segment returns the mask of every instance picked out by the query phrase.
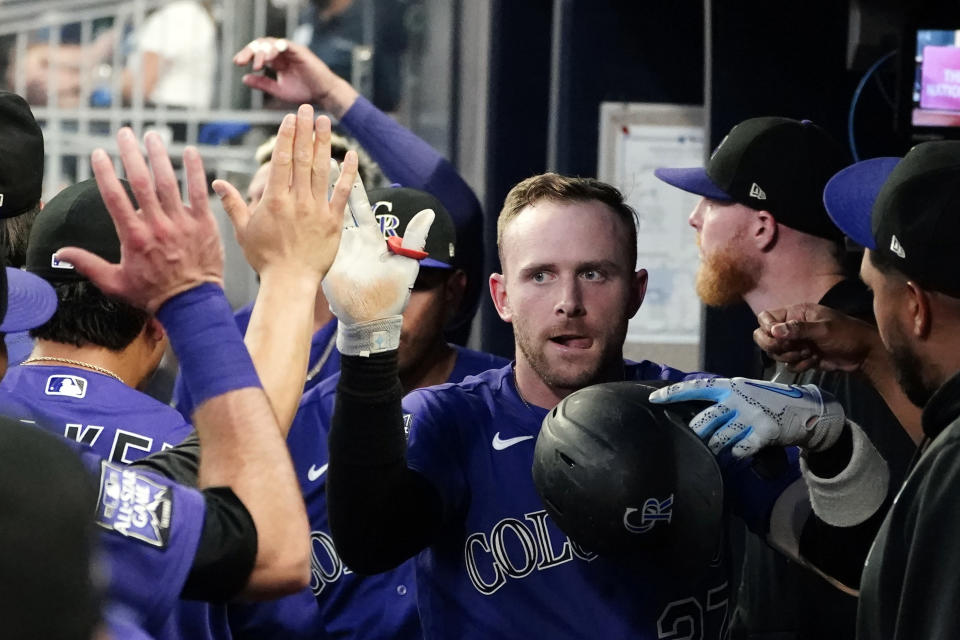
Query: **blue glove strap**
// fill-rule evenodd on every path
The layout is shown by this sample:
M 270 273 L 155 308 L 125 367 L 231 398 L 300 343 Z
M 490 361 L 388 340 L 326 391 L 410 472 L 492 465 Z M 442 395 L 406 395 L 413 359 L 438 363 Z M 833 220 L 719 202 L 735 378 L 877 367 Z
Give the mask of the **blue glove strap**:
M 261 386 L 251 358 L 236 324 L 222 288 L 212 283 L 206 283 L 170 298 L 160 307 L 156 315 L 165 328 L 174 351 L 179 359 L 181 375 L 196 408 L 210 398 L 237 389 Z

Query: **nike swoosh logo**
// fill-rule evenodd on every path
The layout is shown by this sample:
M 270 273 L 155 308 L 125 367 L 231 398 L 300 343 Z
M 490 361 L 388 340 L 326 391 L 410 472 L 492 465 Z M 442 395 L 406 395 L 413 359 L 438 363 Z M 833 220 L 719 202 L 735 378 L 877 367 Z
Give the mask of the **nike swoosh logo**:
M 308 469 L 307 476 L 309 481 L 313 482 L 319 479 L 326 471 L 328 467 L 328 464 L 325 464 L 318 468 L 314 464 Z
M 497 432 L 492 441 L 492 445 L 495 450 L 500 451 L 519 443 L 528 440 L 533 439 L 534 436 L 529 435 L 525 436 L 520 436 L 504 439 L 500 438 L 499 432 Z
M 803 394 L 802 390 L 798 388 L 794 385 L 790 385 L 789 389 L 787 389 L 749 382 L 745 382 L 745 384 L 751 386 L 776 393 L 782 395 L 793 398 L 801 398 Z

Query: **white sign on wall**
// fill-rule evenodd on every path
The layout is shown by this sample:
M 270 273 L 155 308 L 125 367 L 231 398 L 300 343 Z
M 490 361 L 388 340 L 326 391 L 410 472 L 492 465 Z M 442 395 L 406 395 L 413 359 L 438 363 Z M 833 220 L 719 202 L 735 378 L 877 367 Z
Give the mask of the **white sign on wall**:
M 602 103 L 598 177 L 617 186 L 638 215 L 638 266 L 649 270 L 649 283 L 646 298 L 641 309 L 629 325 L 627 342 L 662 345 L 688 345 L 697 350 L 700 336 L 701 306 L 695 292 L 695 275 L 699 259 L 695 233 L 686 220 L 699 198 L 659 181 L 652 173 L 657 167 L 694 167 L 704 165 L 704 110 L 700 107 L 635 103 Z

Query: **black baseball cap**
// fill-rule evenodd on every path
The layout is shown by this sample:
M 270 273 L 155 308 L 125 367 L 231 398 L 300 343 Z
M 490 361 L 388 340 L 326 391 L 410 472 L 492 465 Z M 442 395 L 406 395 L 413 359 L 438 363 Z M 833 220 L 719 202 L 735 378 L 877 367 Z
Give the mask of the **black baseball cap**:
M 916 145 L 903 158 L 881 157 L 859 162 L 837 173 L 828 183 L 824 192 L 824 202 L 832 220 L 851 239 L 869 249 L 885 255 L 904 274 L 931 289 L 960 298 L 960 278 L 957 274 L 957 239 L 960 235 L 960 141 L 934 141 Z
M 119 263 L 121 258 L 120 242 L 114 225 L 94 179 L 89 179 L 66 188 L 49 201 L 39 214 L 32 228 L 27 248 L 26 269 L 52 282 L 76 281 L 85 279 L 71 264 L 57 259 L 55 255 L 58 250 L 66 246 L 73 246 L 85 249 L 112 263 Z M 135 207 L 136 201 L 129 183 L 125 180 L 120 180 Z
M 654 173 L 659 179 L 685 191 L 722 202 L 736 202 L 757 210 L 766 210 L 773 214 L 778 223 L 805 233 L 829 239 L 839 239 L 840 235 L 829 219 L 822 200 L 823 189 L 829 178 L 850 162 L 846 152 L 825 130 L 808 120 L 797 120 L 781 117 L 760 117 L 746 120 L 735 126 L 715 150 L 705 168 L 659 168 Z
M 44 142 L 42 132 L 25 100 L 17 94 L 0 90 L 0 146 L 4 150 L 0 155 L 0 218 L 15 217 L 31 209 L 40 201 L 44 169 Z
M 426 244 L 423 250 L 428 253 L 428 257 L 420 261 L 421 267 L 451 269 L 455 267 L 456 247 L 456 231 L 450 214 L 439 200 L 427 192 L 407 187 L 393 187 L 367 191 L 368 199 L 385 238 L 391 236 L 402 236 L 410 220 L 421 210 L 428 209 L 434 211 L 435 217 L 426 239 Z

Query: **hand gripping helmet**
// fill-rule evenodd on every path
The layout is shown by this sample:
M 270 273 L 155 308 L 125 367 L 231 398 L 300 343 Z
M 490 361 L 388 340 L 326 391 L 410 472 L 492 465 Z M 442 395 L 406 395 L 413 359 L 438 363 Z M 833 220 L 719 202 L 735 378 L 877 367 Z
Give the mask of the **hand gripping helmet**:
M 534 449 L 533 480 L 548 513 L 562 531 L 588 551 L 676 570 L 701 568 L 718 559 L 724 536 L 723 518 L 724 504 L 723 485 L 719 467 L 712 453 L 686 425 L 701 408 L 682 403 L 665 406 L 650 403 L 647 396 L 663 383 L 619 382 L 589 386 L 566 397 L 545 418 Z

